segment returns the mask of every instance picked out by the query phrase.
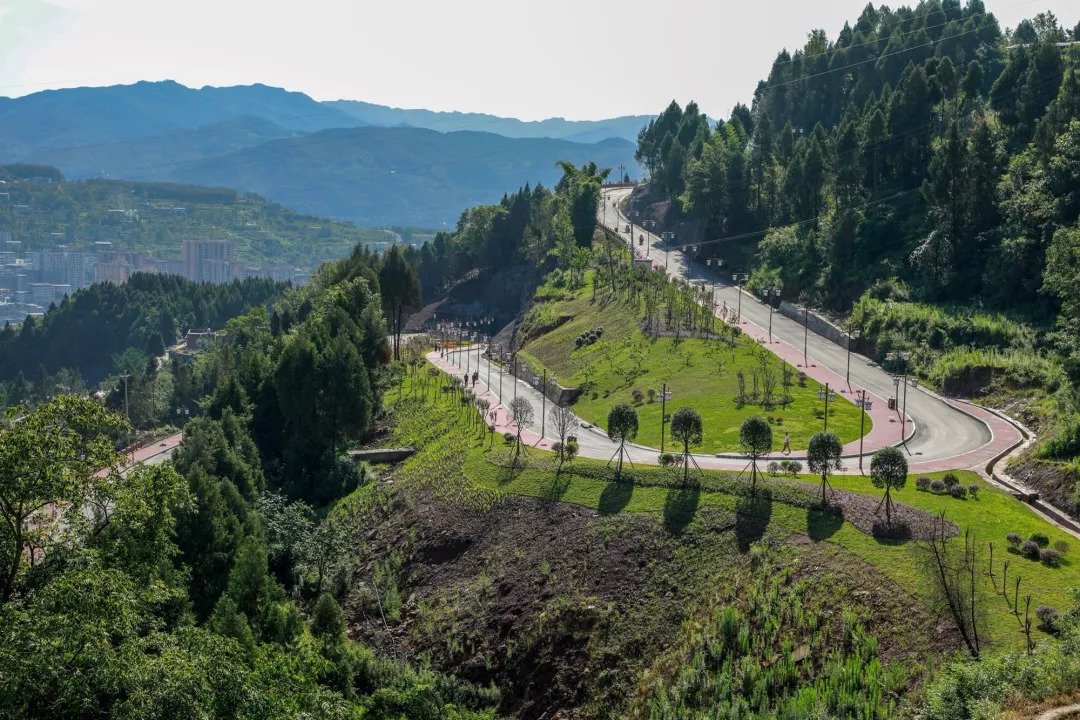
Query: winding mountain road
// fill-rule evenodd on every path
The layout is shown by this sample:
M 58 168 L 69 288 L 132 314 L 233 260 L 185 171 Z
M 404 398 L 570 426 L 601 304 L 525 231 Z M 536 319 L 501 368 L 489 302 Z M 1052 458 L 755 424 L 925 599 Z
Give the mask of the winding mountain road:
M 897 390 L 893 377 L 870 359 L 852 352 L 850 382 L 846 381 L 847 350 L 811 331 L 807 334 L 806 355 L 808 366 L 803 368 L 804 328 L 801 324 L 775 312 L 772 317 L 771 343 L 768 331 L 770 308 L 748 293 L 742 291 L 741 328 L 747 335 L 762 340 L 767 348 L 820 382 L 829 384 L 844 398 L 851 400 L 863 389 L 873 401 L 869 414 L 873 420 L 873 429 L 864 437 L 862 445 L 857 440 L 845 446 L 845 472 L 858 472 L 875 450 L 888 445 L 901 445 L 907 451 L 911 473 L 967 468 L 981 470 L 1024 440 L 1019 428 L 1005 418 L 971 403 L 943 398 L 921 387 L 907 386 L 907 420 L 901 423 L 899 411 L 888 411 L 886 400 Z M 463 350 L 429 353 L 428 359 L 446 373 L 461 376 L 467 369 L 480 371 L 476 393 L 488 398 L 496 415 L 495 423 L 497 432 L 517 431 L 507 408 L 515 395 L 526 397 L 534 407 L 537 422 L 521 434 L 527 443 L 549 448 L 555 440 L 550 424 L 541 420 L 542 408 L 551 406 L 536 387 L 536 378 L 516 378 L 478 355 L 475 346 L 470 354 Z M 668 275 L 715 288 L 716 304 L 738 307 L 740 291 L 717 273 L 688 259 L 688 254 L 676 245 L 667 248 L 660 238 L 634 224 L 632 235 L 624 230 L 630 223 L 620 207 L 632 188 L 606 188 L 598 217 L 603 225 L 626 241 L 637 257 L 645 257 L 644 245 L 638 245 L 635 239 L 643 235 L 655 267 L 665 267 Z M 609 459 L 618 448 L 602 430 L 582 420 L 576 433 L 582 457 Z M 746 460 L 736 455 L 693 455 L 702 468 L 738 470 L 745 468 Z M 634 463 L 657 464 L 658 449 L 634 444 L 626 446 Z M 797 450 L 786 458 L 805 459 L 805 451 Z M 907 440 L 902 444 L 901 428 Z
M 981 408 L 942 398 L 924 389 L 908 386 L 906 412 L 914 426 L 914 433 L 905 444 L 914 466 L 922 471 L 983 465 L 1021 440 L 1023 436 L 1013 424 Z M 681 277 L 693 283 L 715 287 L 716 302 L 738 306 L 740 290 L 731 285 L 731 274 L 724 276 L 692 261 L 677 241 L 669 247 L 657 236 L 634 224 L 632 234 L 624 231 L 630 222 L 620 207 L 632 188 L 609 188 L 602 193 L 604 206 L 598 214 L 601 220 L 607 219 L 607 226 L 622 236 L 640 257 L 642 248 L 634 239 L 643 235 L 649 247 L 648 256 L 671 277 Z M 803 369 L 811 376 L 840 389 L 843 397 L 851 397 L 856 390 L 863 389 L 877 398 L 891 397 L 895 387 L 893 377 L 867 357 L 852 352 L 850 385 L 844 380 L 848 355 L 844 348 L 811 331 L 806 344 L 810 367 Z M 793 353 L 801 362 L 804 336 L 803 325 L 778 313 L 772 313 L 772 336 L 777 341 L 769 348 L 791 362 Z M 764 339 L 768 333 L 761 330 L 769 325 L 770 307 L 748 293 L 742 291 L 741 314 L 744 319 L 743 330 Z M 897 428 L 892 444 L 901 440 Z M 881 422 L 875 416 L 875 428 Z

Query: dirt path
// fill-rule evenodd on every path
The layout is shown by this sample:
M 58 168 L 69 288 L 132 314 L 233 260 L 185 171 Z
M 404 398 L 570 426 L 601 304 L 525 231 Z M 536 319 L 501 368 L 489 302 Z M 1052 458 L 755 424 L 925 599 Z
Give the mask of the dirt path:
M 1067 716 L 1073 713 L 1080 713 L 1080 703 L 1076 703 L 1074 704 L 1053 709 L 1040 714 L 1035 720 L 1055 720 L 1059 718 Z

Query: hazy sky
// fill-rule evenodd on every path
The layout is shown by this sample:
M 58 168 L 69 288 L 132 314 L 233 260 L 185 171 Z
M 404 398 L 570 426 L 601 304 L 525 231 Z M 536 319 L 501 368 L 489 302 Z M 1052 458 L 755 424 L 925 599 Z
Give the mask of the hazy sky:
M 749 102 L 757 81 L 765 76 L 779 48 L 801 46 L 809 29 L 822 26 L 833 39 L 845 20 L 855 20 L 867 0 L 533 0 L 205 0 L 0 0 L 0 95 L 18 96 L 50 88 L 169 79 L 191 86 L 261 83 L 302 91 L 320 100 L 346 98 L 396 106 L 484 112 L 530 119 L 558 116 L 574 119 L 657 113 L 672 99 L 694 99 L 711 116 L 726 116 L 734 102 Z M 985 0 L 1004 29 L 1042 10 L 1051 9 L 1068 29 L 1080 19 L 1078 0 Z

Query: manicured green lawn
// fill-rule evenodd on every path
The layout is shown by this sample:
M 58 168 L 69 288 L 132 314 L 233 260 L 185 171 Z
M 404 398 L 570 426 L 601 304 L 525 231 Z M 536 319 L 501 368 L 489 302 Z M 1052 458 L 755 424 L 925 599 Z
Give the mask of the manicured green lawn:
M 519 355 L 535 369 L 545 368 L 565 386 L 579 386 L 586 381 L 585 365 L 592 365 L 591 390 L 580 397 L 573 407 L 580 417 L 605 428 L 607 413 L 614 405 L 624 402 L 635 404 L 639 418 L 638 444 L 660 448 L 662 406 L 658 396 L 665 383 L 673 398 L 666 404 L 669 417 L 678 407 L 691 406 L 703 416 L 704 441 L 695 451 L 709 453 L 738 451 L 739 425 L 751 415 L 779 418 L 773 427 L 775 448 L 780 449 L 785 431 L 790 433 L 792 448 L 805 448 L 812 434 L 824 428 L 824 400 L 818 398 L 819 384 L 809 378 L 801 388 L 797 380 L 798 369 L 792 368 L 792 386 L 786 390 L 794 400 L 786 406 L 739 405 L 736 400 L 739 385 L 738 374 L 742 370 L 747 391 L 753 391 L 753 371 L 762 374 L 762 359 L 776 378 L 776 394 L 783 394 L 781 361 L 763 348 L 699 339 L 649 338 L 640 330 L 641 311 L 602 292 L 593 302 L 591 281 L 585 287 L 556 299 L 549 299 L 536 313 L 546 319 L 573 316 L 567 323 L 528 341 Z M 846 443 L 859 438 L 860 412 L 845 396 L 837 392 L 835 401 L 829 403 L 828 429 Z M 598 343 L 575 351 L 575 339 L 580 333 L 603 327 L 602 337 Z M 640 343 L 642 357 L 636 361 L 628 344 Z M 646 395 L 643 402 L 635 403 L 631 392 L 636 388 Z M 656 390 L 657 400 L 648 402 L 648 389 Z M 641 371 L 631 378 L 625 374 L 639 366 Z M 873 425 L 867 415 L 864 429 L 868 433 Z M 670 435 L 664 439 L 665 448 L 673 445 Z M 538 300 L 551 290 L 542 288 Z

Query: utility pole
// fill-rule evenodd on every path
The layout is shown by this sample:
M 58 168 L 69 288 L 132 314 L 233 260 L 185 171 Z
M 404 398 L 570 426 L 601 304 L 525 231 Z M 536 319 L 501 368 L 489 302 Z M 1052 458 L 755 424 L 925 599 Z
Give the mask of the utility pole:
M 660 454 L 663 455 L 664 449 L 664 441 L 666 418 L 666 383 L 664 383 L 662 387 L 662 394 L 661 392 L 662 401 L 661 436 L 660 449 Z
M 490 377 L 490 373 L 492 357 L 491 352 L 490 339 L 488 339 L 488 343 L 487 348 L 489 356 L 487 367 L 487 387 L 489 393 L 491 389 Z
M 517 396 L 518 374 L 518 368 L 516 356 L 515 352 L 512 357 L 513 363 L 513 372 L 512 372 L 514 379 L 514 399 L 516 402 Z
M 499 370 L 499 402 L 502 403 L 503 401 L 502 378 L 503 380 L 503 367 L 500 363 Z

